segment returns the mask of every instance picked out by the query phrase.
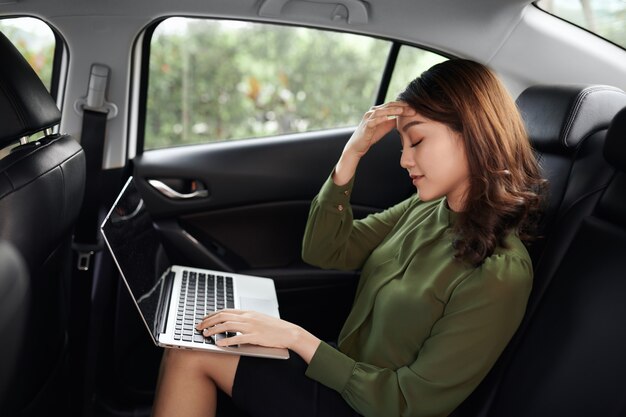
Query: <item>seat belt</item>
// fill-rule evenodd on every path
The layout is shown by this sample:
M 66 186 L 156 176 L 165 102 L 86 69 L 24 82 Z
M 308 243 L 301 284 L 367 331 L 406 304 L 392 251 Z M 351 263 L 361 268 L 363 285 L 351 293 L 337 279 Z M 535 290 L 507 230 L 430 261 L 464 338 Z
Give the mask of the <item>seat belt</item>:
M 106 102 L 105 98 L 109 75 L 109 67 L 94 63 L 91 68 L 87 96 L 75 102 L 75 109 L 82 117 L 81 145 L 85 154 L 86 164 L 86 175 L 84 199 L 74 232 L 73 247 L 73 270 L 70 291 L 69 343 L 71 384 L 71 398 L 72 416 L 86 416 L 85 411 L 91 392 L 90 378 L 87 378 L 87 372 L 93 372 L 86 367 L 91 313 L 91 297 L 94 275 L 94 257 L 103 247 L 99 232 L 100 196 L 100 174 L 102 169 L 103 151 L 106 134 L 107 119 L 115 117 L 118 108 Z
M 110 103 L 106 103 L 105 97 L 109 75 L 109 68 L 100 64 L 93 64 L 91 68 L 88 91 L 85 99 L 78 100 L 75 105 L 75 109 L 80 113 L 82 110 L 83 119 L 80 143 L 85 153 L 86 161 L 86 179 L 83 203 L 75 230 L 74 243 L 74 248 L 77 254 L 76 270 L 84 272 L 90 271 L 90 266 L 94 254 L 102 248 L 101 242 L 98 231 L 99 203 L 100 186 L 99 181 L 102 165 L 102 159 L 104 143 L 106 135 L 106 121 L 117 114 L 117 108 Z

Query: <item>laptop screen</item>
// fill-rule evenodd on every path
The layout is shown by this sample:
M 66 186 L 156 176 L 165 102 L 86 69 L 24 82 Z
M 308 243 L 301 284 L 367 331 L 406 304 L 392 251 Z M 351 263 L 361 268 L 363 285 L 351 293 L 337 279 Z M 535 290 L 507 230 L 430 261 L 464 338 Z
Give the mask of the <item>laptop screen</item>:
M 156 317 L 163 278 L 162 258 L 163 252 L 159 235 L 153 225 L 152 220 L 136 187 L 132 176 L 126 183 L 105 219 L 101 227 L 101 231 L 124 280 L 151 333 L 155 334 Z

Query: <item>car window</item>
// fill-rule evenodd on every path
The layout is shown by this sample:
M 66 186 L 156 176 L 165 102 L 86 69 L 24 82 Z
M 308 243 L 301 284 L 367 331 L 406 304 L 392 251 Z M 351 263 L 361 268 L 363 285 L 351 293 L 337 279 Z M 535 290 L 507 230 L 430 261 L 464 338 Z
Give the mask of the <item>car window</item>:
M 622 0 L 541 0 L 534 3 L 545 11 L 588 30 L 626 49 L 626 1 Z
M 54 34 L 49 26 L 39 19 L 30 17 L 19 17 L 17 18 L 6 18 L 0 19 L 0 30 L 17 48 L 30 64 L 41 79 L 50 92 L 51 90 L 52 75 L 56 41 Z
M 207 142 L 272 136 L 357 125 L 364 111 L 375 102 L 392 42 L 371 37 L 316 29 L 247 22 L 185 18 L 168 18 L 156 27 L 150 41 L 149 74 L 146 98 L 144 149 L 150 149 Z M 405 58 L 414 64 L 415 56 Z M 398 79 L 409 78 L 402 72 Z
M 446 60 L 447 58 L 435 53 L 425 50 L 405 45 L 402 45 L 399 51 L 385 101 L 390 101 L 395 99 L 399 93 L 403 91 L 406 86 L 423 72 L 435 64 Z

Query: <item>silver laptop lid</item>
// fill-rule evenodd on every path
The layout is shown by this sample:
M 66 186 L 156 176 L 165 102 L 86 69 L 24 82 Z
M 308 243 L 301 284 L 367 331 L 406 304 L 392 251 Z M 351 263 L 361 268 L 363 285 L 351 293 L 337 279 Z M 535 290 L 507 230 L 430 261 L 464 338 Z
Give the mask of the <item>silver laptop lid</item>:
M 159 306 L 161 295 L 166 277 L 167 263 L 163 261 L 165 257 L 158 232 L 154 228 L 152 220 L 136 187 L 133 178 L 130 176 L 102 224 L 101 229 L 104 239 L 140 313 L 155 342 L 158 330 L 161 313 Z

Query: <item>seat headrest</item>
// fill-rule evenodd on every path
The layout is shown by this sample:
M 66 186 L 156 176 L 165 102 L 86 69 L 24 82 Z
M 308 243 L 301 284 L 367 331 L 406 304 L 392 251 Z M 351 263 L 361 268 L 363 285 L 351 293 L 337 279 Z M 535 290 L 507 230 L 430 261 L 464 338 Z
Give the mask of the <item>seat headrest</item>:
M 623 172 L 626 172 L 626 106 L 613 118 L 608 130 L 604 147 L 604 157 L 609 163 L 617 169 Z
M 604 85 L 540 85 L 530 87 L 521 93 L 516 102 L 525 123 L 528 134 L 533 145 L 538 151 L 561 154 L 572 153 L 583 139 L 600 130 L 607 128 L 614 115 L 622 108 L 626 106 L 626 92 L 617 88 Z
M 2 59 L 0 66 L 0 148 L 15 142 L 25 136 L 29 136 L 59 123 L 61 114 L 54 100 L 42 82 L 32 68 L 10 41 L 0 31 L 0 55 Z

